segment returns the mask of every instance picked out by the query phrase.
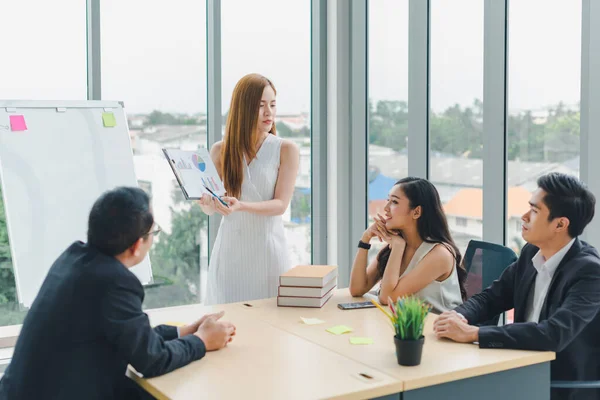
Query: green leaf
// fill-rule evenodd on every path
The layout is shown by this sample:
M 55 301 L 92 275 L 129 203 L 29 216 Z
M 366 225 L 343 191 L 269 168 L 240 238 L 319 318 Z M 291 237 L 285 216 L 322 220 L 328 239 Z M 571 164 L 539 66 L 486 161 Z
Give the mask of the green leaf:
M 395 308 L 396 312 L 393 319 L 394 328 L 397 336 L 404 340 L 418 340 L 422 335 L 424 325 L 424 321 L 430 309 L 430 305 L 418 298 L 413 296 L 408 296 L 397 300 Z

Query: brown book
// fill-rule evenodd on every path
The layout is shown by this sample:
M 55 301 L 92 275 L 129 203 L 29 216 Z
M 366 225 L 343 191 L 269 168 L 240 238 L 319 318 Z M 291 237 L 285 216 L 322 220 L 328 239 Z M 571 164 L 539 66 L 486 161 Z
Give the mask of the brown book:
M 289 286 L 279 286 L 278 295 L 281 296 L 302 297 L 306 297 L 321 298 L 332 289 L 336 287 L 337 283 L 337 277 L 335 277 L 323 287 L 311 287 Z
M 322 287 L 324 287 L 332 278 L 337 277 L 338 271 L 337 266 L 327 265 L 298 265 L 280 276 L 280 286 Z
M 333 289 L 320 298 L 312 297 L 295 297 L 277 296 L 277 305 L 281 307 L 302 307 L 319 308 L 323 306 L 332 296 L 334 293 Z

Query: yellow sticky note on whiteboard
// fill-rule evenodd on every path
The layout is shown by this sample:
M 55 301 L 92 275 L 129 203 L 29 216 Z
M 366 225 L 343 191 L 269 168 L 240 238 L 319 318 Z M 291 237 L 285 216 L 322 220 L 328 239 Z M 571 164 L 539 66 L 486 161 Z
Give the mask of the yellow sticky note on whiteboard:
M 116 125 L 116 119 L 114 113 L 110 112 L 103 112 L 102 116 L 103 124 L 104 127 L 115 127 Z

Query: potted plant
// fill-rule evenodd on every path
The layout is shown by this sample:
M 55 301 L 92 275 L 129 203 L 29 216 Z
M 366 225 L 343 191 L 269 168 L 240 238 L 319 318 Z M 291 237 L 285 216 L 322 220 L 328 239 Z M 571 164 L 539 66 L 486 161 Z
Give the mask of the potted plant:
M 391 314 L 378 305 L 378 308 L 386 314 L 391 321 L 395 331 L 394 339 L 398 364 L 405 366 L 412 366 L 419 365 L 421 361 L 422 351 L 424 340 L 423 331 L 425 319 L 432 307 L 422 300 L 411 295 L 407 297 L 399 298 L 395 303 L 388 298 L 388 302 Z

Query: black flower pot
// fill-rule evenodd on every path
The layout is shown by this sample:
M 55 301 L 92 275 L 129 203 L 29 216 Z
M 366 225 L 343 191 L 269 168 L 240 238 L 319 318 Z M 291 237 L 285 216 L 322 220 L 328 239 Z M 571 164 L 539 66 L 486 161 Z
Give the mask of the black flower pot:
M 405 340 L 401 339 L 397 336 L 394 336 L 394 339 L 398 364 L 405 366 L 415 366 L 421 363 L 422 352 L 424 341 L 424 336 L 422 336 L 417 340 Z

